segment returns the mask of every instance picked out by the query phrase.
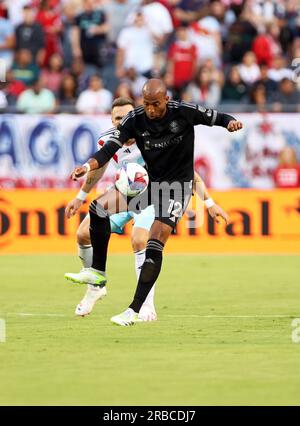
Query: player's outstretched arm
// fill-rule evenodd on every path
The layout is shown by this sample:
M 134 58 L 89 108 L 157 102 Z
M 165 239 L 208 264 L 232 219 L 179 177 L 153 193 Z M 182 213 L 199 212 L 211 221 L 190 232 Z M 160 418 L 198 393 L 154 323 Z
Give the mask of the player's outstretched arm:
M 210 208 L 208 208 L 209 215 L 218 223 L 220 223 L 221 222 L 219 218 L 222 218 L 226 224 L 226 225 L 230 223 L 230 218 L 226 211 L 220 206 L 218 204 L 214 203 Z
M 83 185 L 82 186 L 81 190 L 88 194 L 97 183 L 103 176 L 107 168 L 108 164 L 99 169 L 89 171 L 88 173 L 85 181 Z
M 197 172 L 194 172 L 194 189 L 196 193 L 204 203 L 207 208 L 210 215 L 217 223 L 221 223 L 220 222 L 219 218 L 222 218 L 225 222 L 227 225 L 230 221 L 230 218 L 226 211 L 221 208 L 218 204 L 216 204 L 210 195 L 206 186 L 203 180 Z
M 130 121 L 128 118 L 126 121 L 126 127 L 119 125 L 118 129 L 116 129 L 114 133 L 101 149 L 94 154 L 83 166 L 77 167 L 72 171 L 71 178 L 73 180 L 77 180 L 82 177 L 89 172 L 97 169 L 101 168 L 107 164 L 108 162 L 114 155 L 123 145 L 127 141 L 133 137 L 135 137 L 134 128 L 128 130 L 128 122 L 130 127 Z M 131 114 L 132 113 L 128 113 L 125 119 Z
M 213 115 L 215 115 L 215 120 L 211 125 L 221 126 L 222 127 L 226 128 L 230 132 L 234 132 L 242 129 L 243 125 L 241 121 L 237 120 L 232 116 L 228 114 L 220 112 L 214 111 L 213 110 Z
M 181 106 L 183 110 L 186 115 L 191 121 L 194 126 L 200 124 L 208 126 L 220 126 L 226 128 L 228 131 L 233 132 L 243 129 L 243 123 L 227 113 L 223 113 L 215 110 L 206 108 L 200 105 L 188 103 L 182 101 Z
M 76 197 L 68 203 L 65 210 L 65 214 L 68 219 L 75 215 L 82 205 L 86 199 L 89 193 L 96 184 L 102 177 L 106 170 L 107 166 L 106 164 L 104 167 L 88 172 L 87 177 Z
M 84 165 L 76 167 L 72 172 L 70 177 L 71 177 L 72 180 L 76 181 L 84 176 L 91 171 L 99 169 L 100 167 L 97 161 L 93 158 L 92 158 L 88 160 Z
M 75 215 L 83 203 L 84 202 L 76 198 L 72 199 L 67 205 L 65 209 L 65 216 L 69 219 Z
M 232 120 L 228 123 L 227 128 L 227 130 L 230 132 L 234 132 L 242 129 L 243 127 L 243 126 L 242 122 L 241 122 L 237 120 Z

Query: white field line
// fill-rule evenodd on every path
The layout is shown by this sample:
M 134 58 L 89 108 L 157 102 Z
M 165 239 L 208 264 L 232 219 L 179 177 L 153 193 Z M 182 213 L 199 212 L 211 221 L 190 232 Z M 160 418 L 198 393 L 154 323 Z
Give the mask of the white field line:
M 40 313 L 42 314 L 36 313 L 14 313 L 8 312 L 10 313 L 0 313 L 0 316 L 12 316 L 31 317 L 66 317 L 68 316 L 63 314 L 49 313 Z
M 161 317 L 176 318 L 197 318 L 201 319 L 201 318 L 205 319 L 232 318 L 247 318 L 252 319 L 263 318 L 267 319 L 286 318 L 294 318 L 298 315 L 280 315 L 282 314 L 276 315 L 271 315 L 273 314 L 267 315 L 203 315 L 193 314 L 183 315 L 173 314 L 175 315 L 169 314 L 161 314 Z M 54 313 L 24 313 L 20 312 L 15 313 L 9 312 L 11 313 L 0 313 L 0 317 L 3 316 L 9 316 L 32 317 L 71 317 L 71 315 L 60 314 Z M 299 315 L 300 318 L 300 312 Z
M 164 316 L 172 318 L 209 318 L 213 319 L 216 318 L 271 318 L 269 319 L 276 318 L 286 318 L 297 317 L 293 315 L 199 315 L 195 314 L 185 315 L 173 315 L 169 314 L 171 315 L 164 315 Z

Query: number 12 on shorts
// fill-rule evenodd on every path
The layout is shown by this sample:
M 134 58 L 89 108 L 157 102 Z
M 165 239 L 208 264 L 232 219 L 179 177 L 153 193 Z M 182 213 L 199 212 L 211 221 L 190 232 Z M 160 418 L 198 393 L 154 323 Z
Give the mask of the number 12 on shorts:
M 173 216 L 177 217 L 177 218 L 182 216 L 182 204 L 179 202 L 172 199 L 169 199 L 169 203 L 168 213 L 173 215 Z

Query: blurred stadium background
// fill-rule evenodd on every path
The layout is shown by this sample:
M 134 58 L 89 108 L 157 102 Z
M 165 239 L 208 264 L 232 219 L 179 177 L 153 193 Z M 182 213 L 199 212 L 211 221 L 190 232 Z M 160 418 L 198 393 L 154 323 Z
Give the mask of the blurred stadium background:
M 1 284 L 0 317 L 8 320 L 7 344 L 0 346 L 0 356 L 11 359 L 6 371 L 0 372 L 3 392 L 0 403 L 133 404 L 207 404 L 298 403 L 299 375 L 289 370 L 296 353 L 290 339 L 290 319 L 297 315 L 297 283 L 299 279 L 300 231 L 300 133 L 299 123 L 300 95 L 300 6 L 298 0 L 157 0 L 1 0 L 0 5 L 0 244 Z M 130 243 L 130 224 L 122 236 L 113 236 L 110 245 L 110 281 L 128 279 L 129 283 L 113 289 L 110 301 L 83 325 L 73 325 L 72 310 L 80 296 L 80 292 L 63 285 L 63 272 L 79 266 L 76 256 L 76 228 L 88 209 L 85 205 L 80 217 L 67 221 L 64 216 L 65 204 L 74 197 L 80 184 L 69 181 L 69 174 L 75 165 L 84 163 L 97 148 L 97 136 L 111 126 L 109 111 L 114 97 L 128 96 L 141 104 L 141 88 L 150 75 L 164 80 L 173 99 L 181 98 L 232 114 L 244 122 L 244 130 L 233 135 L 216 128 L 196 128 L 195 167 L 210 189 L 213 197 L 231 216 L 231 225 L 217 225 L 206 215 L 203 225 L 195 229 L 188 226 L 195 214 L 191 206 L 168 245 L 165 271 L 157 298 L 161 330 L 158 323 L 129 337 L 107 326 L 109 315 L 117 313 L 134 290 L 133 262 Z M 88 392 L 89 380 L 77 374 L 88 358 L 94 365 L 103 354 L 97 330 L 105 343 L 111 376 L 96 376 Z M 150 368 L 147 363 L 147 343 L 132 356 L 132 345 L 142 343 L 145 336 L 154 346 L 159 367 L 152 358 Z M 142 392 L 131 389 L 126 396 L 116 392 L 117 385 L 124 389 L 129 377 Z M 143 366 L 151 371 L 142 385 L 138 382 Z M 102 189 L 113 179 L 109 168 L 101 184 Z M 179 273 L 184 292 L 174 276 L 177 261 L 181 266 Z M 109 390 L 104 399 L 97 387 L 100 382 Z M 164 379 L 146 388 L 146 379 L 153 380 L 156 376 Z M 236 332 L 249 333 L 249 328 L 253 333 L 248 341 Z M 167 344 L 160 346 L 156 338 L 160 332 Z M 174 356 L 174 363 L 169 364 L 167 345 Z M 63 383 L 69 393 L 56 390 Z M 170 376 L 166 376 L 164 365 L 169 365 Z M 22 354 L 22 361 L 15 357 L 19 350 Z M 198 370 L 198 354 L 203 362 Z M 190 255 L 182 262 L 181 253 Z M 75 369 L 65 367 L 67 360 Z M 33 374 L 38 380 L 29 384 Z M 136 372 L 136 362 L 142 367 Z M 217 334 L 208 333 L 213 327 Z M 210 366 L 215 375 L 209 376 Z

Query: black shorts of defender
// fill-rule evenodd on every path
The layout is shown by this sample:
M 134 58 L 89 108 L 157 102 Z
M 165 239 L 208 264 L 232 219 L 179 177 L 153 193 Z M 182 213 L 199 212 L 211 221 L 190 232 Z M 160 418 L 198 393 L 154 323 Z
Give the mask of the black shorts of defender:
M 192 180 L 187 182 L 150 182 L 147 189 L 144 193 L 133 198 L 127 198 L 128 211 L 132 211 L 138 214 L 144 209 L 150 205 L 154 205 L 155 213 L 155 219 L 174 228 L 183 215 L 188 205 L 192 195 L 193 185 Z

